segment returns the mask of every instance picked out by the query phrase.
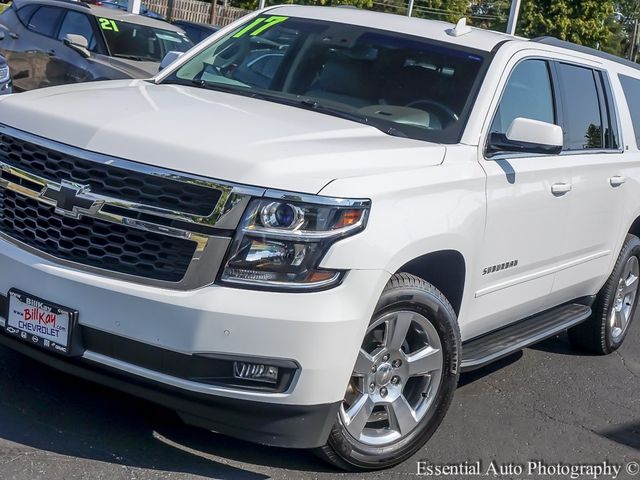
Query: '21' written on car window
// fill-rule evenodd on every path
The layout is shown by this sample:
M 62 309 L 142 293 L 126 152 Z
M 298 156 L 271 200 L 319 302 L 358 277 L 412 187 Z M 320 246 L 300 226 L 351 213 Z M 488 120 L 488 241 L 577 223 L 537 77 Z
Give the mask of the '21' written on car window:
M 101 28 L 104 30 L 110 31 L 119 32 L 119 29 L 117 23 L 113 20 L 105 18 L 99 18 L 98 20 Z

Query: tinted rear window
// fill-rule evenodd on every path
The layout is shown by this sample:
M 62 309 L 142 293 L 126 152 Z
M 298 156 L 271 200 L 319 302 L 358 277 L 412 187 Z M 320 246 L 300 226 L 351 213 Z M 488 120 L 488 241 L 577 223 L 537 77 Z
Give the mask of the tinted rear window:
M 33 13 L 36 9 L 38 5 L 28 5 L 18 10 L 17 15 L 21 22 L 25 25 L 27 25 L 30 18 Z
M 620 75 L 619 76 L 630 112 L 636 138 L 637 145 L 640 146 L 640 80 L 631 77 Z
M 38 9 L 29 21 L 28 26 L 29 29 L 45 36 L 53 37 L 57 32 L 60 20 L 64 12 L 61 8 L 45 6 Z
M 559 81 L 561 94 L 563 101 L 564 145 L 564 150 L 603 149 L 603 138 L 601 110 L 594 72 L 592 69 L 566 64 L 558 64 Z

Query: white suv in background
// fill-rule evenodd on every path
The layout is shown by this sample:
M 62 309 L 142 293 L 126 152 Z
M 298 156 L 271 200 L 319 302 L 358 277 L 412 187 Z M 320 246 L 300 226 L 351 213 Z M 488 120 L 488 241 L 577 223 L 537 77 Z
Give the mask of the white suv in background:
M 633 64 L 552 39 L 526 40 L 457 25 L 350 9 L 283 6 L 260 11 L 225 28 L 149 80 L 131 80 L 56 87 L 0 99 L 0 343 L 54 367 L 139 395 L 176 410 L 187 423 L 264 444 L 313 449 L 340 468 L 365 470 L 388 467 L 409 458 L 432 436 L 448 409 L 461 371 L 477 368 L 566 329 L 576 345 L 602 355 L 617 350 L 625 337 L 637 303 L 640 245 L 640 70 Z

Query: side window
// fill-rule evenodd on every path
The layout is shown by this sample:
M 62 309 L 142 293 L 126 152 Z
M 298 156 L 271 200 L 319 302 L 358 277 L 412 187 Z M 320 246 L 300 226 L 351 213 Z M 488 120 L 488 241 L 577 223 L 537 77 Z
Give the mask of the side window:
M 29 20 L 36 9 L 38 5 L 28 5 L 24 7 L 23 7 L 18 10 L 17 15 L 22 24 L 27 25 L 28 25 Z
M 620 75 L 619 76 L 629 109 L 631 117 L 636 138 L 637 145 L 640 146 L 640 80 L 631 77 Z
M 603 115 L 605 126 L 605 132 L 604 136 L 605 148 L 618 150 L 620 147 L 620 139 L 619 135 L 617 111 L 615 107 L 615 103 L 608 76 L 603 72 L 597 72 L 596 76 L 599 78 L 603 87 Z
M 61 8 L 45 6 L 39 8 L 33 15 L 27 25 L 28 29 L 40 34 L 51 37 L 55 37 L 60 20 L 64 12 Z
M 88 41 L 90 50 L 95 50 L 96 45 L 96 41 L 93 28 L 87 15 L 73 11 L 68 11 L 63 21 L 57 38 L 62 41 L 67 34 L 72 34 L 84 36 Z
M 561 96 L 563 100 L 564 151 L 591 149 L 604 149 L 604 142 L 602 114 L 599 92 L 596 83 L 595 73 L 592 69 L 563 63 L 558 63 L 558 76 Z
M 548 63 L 543 60 L 525 60 L 516 66 L 511 75 L 506 86 L 491 128 L 491 133 L 505 134 L 514 119 L 519 117 L 551 123 L 555 123 L 554 99 Z

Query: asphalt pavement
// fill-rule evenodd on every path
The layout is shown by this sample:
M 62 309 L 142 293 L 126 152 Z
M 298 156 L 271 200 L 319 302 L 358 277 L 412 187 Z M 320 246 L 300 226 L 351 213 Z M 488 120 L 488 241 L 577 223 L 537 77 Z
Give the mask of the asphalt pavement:
M 172 412 L 149 403 L 63 374 L 0 347 L 0 480 L 143 479 L 249 479 L 414 478 L 421 460 L 423 468 L 450 465 L 472 474 L 477 464 L 484 474 L 493 465 L 505 473 L 497 478 L 570 478 L 550 470 L 557 464 L 571 465 L 607 463 L 623 467 L 617 478 L 640 478 L 633 475 L 633 462 L 640 462 L 640 322 L 636 318 L 621 351 L 606 357 L 590 356 L 571 349 L 565 335 L 551 339 L 484 369 L 463 375 L 451 409 L 436 435 L 414 458 L 389 471 L 365 474 L 345 474 L 332 469 L 308 452 L 261 447 L 183 425 Z M 539 461 L 547 466 L 546 476 L 527 477 L 529 461 Z M 479 478 L 456 474 L 453 469 L 447 478 Z

